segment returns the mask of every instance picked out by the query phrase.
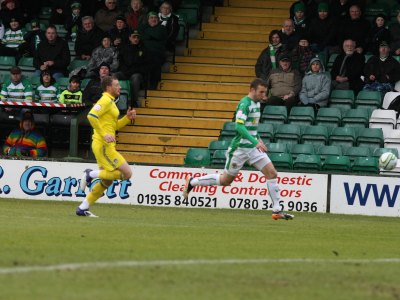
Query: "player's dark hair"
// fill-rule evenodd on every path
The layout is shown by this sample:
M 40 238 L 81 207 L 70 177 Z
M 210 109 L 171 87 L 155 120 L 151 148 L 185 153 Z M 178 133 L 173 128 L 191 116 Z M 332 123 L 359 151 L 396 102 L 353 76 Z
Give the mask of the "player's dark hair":
M 250 84 L 250 88 L 257 89 L 257 87 L 261 85 L 262 86 L 267 87 L 267 82 L 264 80 L 260 78 L 257 78 L 253 80 Z
M 101 87 L 103 92 L 105 92 L 108 86 L 111 86 L 113 81 L 115 80 L 119 80 L 114 76 L 106 76 L 101 79 Z

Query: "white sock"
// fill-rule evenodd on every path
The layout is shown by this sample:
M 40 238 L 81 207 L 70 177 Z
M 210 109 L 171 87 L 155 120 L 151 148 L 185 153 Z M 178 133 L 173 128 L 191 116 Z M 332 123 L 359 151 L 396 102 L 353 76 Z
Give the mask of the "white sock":
M 220 185 L 220 174 L 210 174 L 212 175 L 207 175 L 197 178 L 193 178 L 190 182 L 191 185 L 194 186 L 203 186 Z
M 271 198 L 273 202 L 273 212 L 281 211 L 281 207 L 279 203 L 280 200 L 279 189 L 277 182 L 277 179 L 270 179 L 268 180 L 267 181 L 267 187 Z
M 79 208 L 82 210 L 89 209 L 90 204 L 89 203 L 86 199 L 79 205 Z
M 93 170 L 89 172 L 90 177 L 93 178 L 98 178 L 99 176 L 100 170 Z

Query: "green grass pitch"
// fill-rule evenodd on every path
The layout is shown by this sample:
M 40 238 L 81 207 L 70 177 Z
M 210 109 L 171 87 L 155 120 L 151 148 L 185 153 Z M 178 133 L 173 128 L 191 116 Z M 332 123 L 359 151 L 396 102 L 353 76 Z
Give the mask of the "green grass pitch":
M 293 221 L 273 221 L 267 211 L 165 208 L 96 204 L 92 209 L 100 218 L 87 218 L 74 216 L 74 210 L 78 203 L 1 199 L 0 207 L 0 299 L 158 299 L 308 299 L 400 299 L 400 223 L 399 218 L 355 216 L 309 213 L 297 213 Z

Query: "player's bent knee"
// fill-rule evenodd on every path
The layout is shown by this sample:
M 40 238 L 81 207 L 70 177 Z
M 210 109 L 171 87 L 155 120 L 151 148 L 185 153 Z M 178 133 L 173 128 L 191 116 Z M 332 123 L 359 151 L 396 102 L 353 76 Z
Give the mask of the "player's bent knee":
M 101 180 L 102 185 L 107 188 L 111 185 L 113 181 L 109 180 Z

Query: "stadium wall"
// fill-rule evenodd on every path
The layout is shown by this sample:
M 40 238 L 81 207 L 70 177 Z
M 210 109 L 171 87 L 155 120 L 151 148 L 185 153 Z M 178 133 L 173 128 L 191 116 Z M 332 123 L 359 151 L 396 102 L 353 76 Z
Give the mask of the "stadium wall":
M 266 178 L 256 171 L 242 171 L 231 186 L 225 187 L 196 187 L 186 202 L 181 196 L 186 176 L 190 175 L 195 177 L 219 171 L 214 169 L 132 165 L 133 176 L 130 181 L 114 182 L 106 192 L 106 196 L 100 199 L 98 203 L 109 203 L 166 207 L 226 208 L 235 209 L 267 210 L 272 208 L 265 182 Z M 400 207 L 398 178 L 374 176 L 367 176 L 280 172 L 278 177 L 282 202 L 282 209 L 289 211 L 295 211 L 346 214 L 355 214 L 377 216 L 400 216 Z M 71 162 L 58 162 L 23 160 L 14 160 L 0 159 L 0 198 L 67 201 L 82 201 L 86 194 L 79 189 L 79 180 L 84 169 L 89 168 L 97 168 L 95 164 Z

